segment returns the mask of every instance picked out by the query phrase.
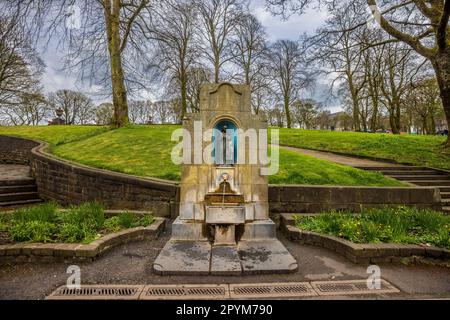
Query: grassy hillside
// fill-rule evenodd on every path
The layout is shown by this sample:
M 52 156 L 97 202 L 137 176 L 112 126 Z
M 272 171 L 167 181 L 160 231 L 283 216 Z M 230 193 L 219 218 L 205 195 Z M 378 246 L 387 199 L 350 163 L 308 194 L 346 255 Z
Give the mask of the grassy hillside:
M 438 136 L 408 135 L 400 135 L 346 132 L 319 131 L 315 130 L 280 129 L 280 144 L 288 146 L 335 152 L 345 153 L 353 155 L 373 157 L 383 159 L 395 160 L 400 163 L 434 167 L 439 168 L 450 169 L 450 152 L 443 150 L 442 146 L 446 137 Z
M 0 127 L 0 134 L 16 135 L 48 141 L 52 146 L 52 152 L 57 156 L 91 166 L 141 176 L 153 177 L 174 180 L 180 180 L 180 167 L 172 163 L 170 154 L 175 142 L 170 141 L 172 131 L 179 127 L 170 125 L 156 125 L 154 126 L 132 126 L 116 130 L 109 130 L 103 127 L 56 126 L 52 127 Z M 286 150 L 280 149 L 280 170 L 278 174 L 269 178 L 270 183 L 281 184 L 345 185 L 388 186 L 403 185 L 398 181 L 387 178 L 378 173 L 359 170 L 310 157 Z
M 60 145 L 66 143 L 84 139 L 108 131 L 110 128 L 103 126 L 0 126 L 0 135 L 10 135 L 46 141 L 52 145 Z

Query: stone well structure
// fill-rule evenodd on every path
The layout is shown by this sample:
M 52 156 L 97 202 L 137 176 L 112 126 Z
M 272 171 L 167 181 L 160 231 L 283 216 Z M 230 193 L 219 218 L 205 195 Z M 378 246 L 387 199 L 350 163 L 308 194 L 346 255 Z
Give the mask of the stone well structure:
M 223 83 L 204 85 L 201 92 L 200 113 L 187 114 L 183 122 L 183 156 L 179 216 L 173 223 L 171 240 L 167 243 L 156 260 L 153 267 L 156 272 L 163 274 L 184 274 L 188 273 L 217 274 L 234 274 L 264 272 L 291 272 L 297 269 L 296 261 L 276 238 L 276 225 L 269 217 L 268 190 L 268 177 L 262 173 L 267 165 L 267 139 L 263 137 L 267 130 L 267 121 L 262 117 L 252 113 L 250 101 L 250 86 Z

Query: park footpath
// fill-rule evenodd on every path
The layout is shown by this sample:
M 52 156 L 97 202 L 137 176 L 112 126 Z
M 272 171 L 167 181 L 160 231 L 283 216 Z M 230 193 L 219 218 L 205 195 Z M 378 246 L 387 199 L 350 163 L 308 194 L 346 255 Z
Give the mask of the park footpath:
M 413 186 L 429 186 L 438 188 L 440 193 L 443 212 L 450 214 L 450 172 L 446 170 L 425 167 L 405 165 L 390 162 L 386 162 L 373 160 L 321 151 L 292 147 L 282 146 L 282 148 L 320 159 L 364 170 L 380 172 L 386 176 L 399 180 Z

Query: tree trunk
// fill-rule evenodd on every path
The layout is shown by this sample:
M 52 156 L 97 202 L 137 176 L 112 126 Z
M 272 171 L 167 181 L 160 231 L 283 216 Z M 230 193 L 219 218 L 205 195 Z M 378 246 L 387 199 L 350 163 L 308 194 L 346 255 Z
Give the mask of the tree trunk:
M 438 84 L 440 89 L 440 93 L 448 127 L 450 127 L 450 48 L 447 48 L 445 52 L 436 55 L 436 58 L 432 62 L 435 71 Z M 446 148 L 450 148 L 450 135 L 449 135 L 445 144 Z
M 217 56 L 215 57 L 214 66 L 214 77 L 215 83 L 219 83 L 219 79 L 220 79 L 219 75 L 220 71 L 220 64 L 219 59 L 221 59 Z
M 289 99 L 285 98 L 284 100 L 284 104 L 285 112 L 286 116 L 287 128 L 291 128 L 291 119 L 289 107 Z
M 112 93 L 114 112 L 113 125 L 116 127 L 122 127 L 128 124 L 129 121 L 128 116 L 128 109 L 123 69 L 121 58 L 121 48 L 120 23 L 120 0 L 113 0 L 113 6 L 111 11 L 110 0 L 105 0 L 104 3 L 105 17 L 107 29 L 108 50 L 109 54 L 112 84 Z
M 187 78 L 185 73 L 181 75 L 180 84 L 181 88 L 181 110 L 180 121 L 182 122 L 184 117 L 187 112 Z
M 355 91 L 356 91 L 354 87 L 351 76 L 348 80 L 349 90 L 351 95 L 353 111 L 353 128 L 355 132 L 357 132 L 361 131 L 361 125 L 359 117 L 359 110 L 358 97 Z

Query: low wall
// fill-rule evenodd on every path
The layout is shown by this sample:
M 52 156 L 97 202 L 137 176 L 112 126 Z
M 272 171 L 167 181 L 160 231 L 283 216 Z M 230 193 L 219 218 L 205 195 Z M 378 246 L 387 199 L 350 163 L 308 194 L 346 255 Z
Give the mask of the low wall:
M 39 145 L 39 143 L 31 140 L 16 137 L 4 136 L 0 136 L 0 164 L 16 164 L 29 165 L 29 160 L 30 150 L 35 147 Z
M 433 187 L 351 187 L 329 186 L 291 185 L 271 185 L 269 191 L 270 214 L 275 215 L 281 213 L 316 213 L 334 209 L 337 210 L 349 210 L 355 212 L 360 212 L 362 208 L 369 208 L 387 206 L 405 205 L 438 210 L 442 209 L 440 194 L 438 189 Z
M 112 208 L 136 210 L 147 210 L 158 216 L 170 217 L 176 216 L 178 207 L 177 203 L 179 188 L 177 184 L 165 180 L 147 179 L 88 167 L 61 160 L 45 153 L 47 145 L 44 143 L 31 150 L 31 165 L 33 174 L 36 180 L 39 195 L 46 200 L 54 200 L 64 205 L 73 204 L 96 200 L 101 202 L 108 208 Z
M 59 159 L 45 152 L 47 144 L 19 138 L 0 136 L 0 155 L 5 154 L 5 158 L 11 159 L 9 163 L 30 163 L 38 188 L 39 195 L 44 199 L 56 201 L 64 205 L 96 200 L 104 203 L 107 208 L 152 211 L 155 215 L 175 218 L 178 214 L 179 188 L 177 183 L 165 180 L 141 178 L 129 175 L 88 167 Z M 362 208 L 402 205 L 414 206 L 438 210 L 442 209 L 440 194 L 437 188 L 431 187 L 350 187 L 328 186 L 294 185 L 270 185 L 269 190 L 269 199 L 271 215 L 275 218 L 281 213 L 315 213 L 333 209 L 360 212 Z M 12 154 L 8 155 L 9 149 Z

